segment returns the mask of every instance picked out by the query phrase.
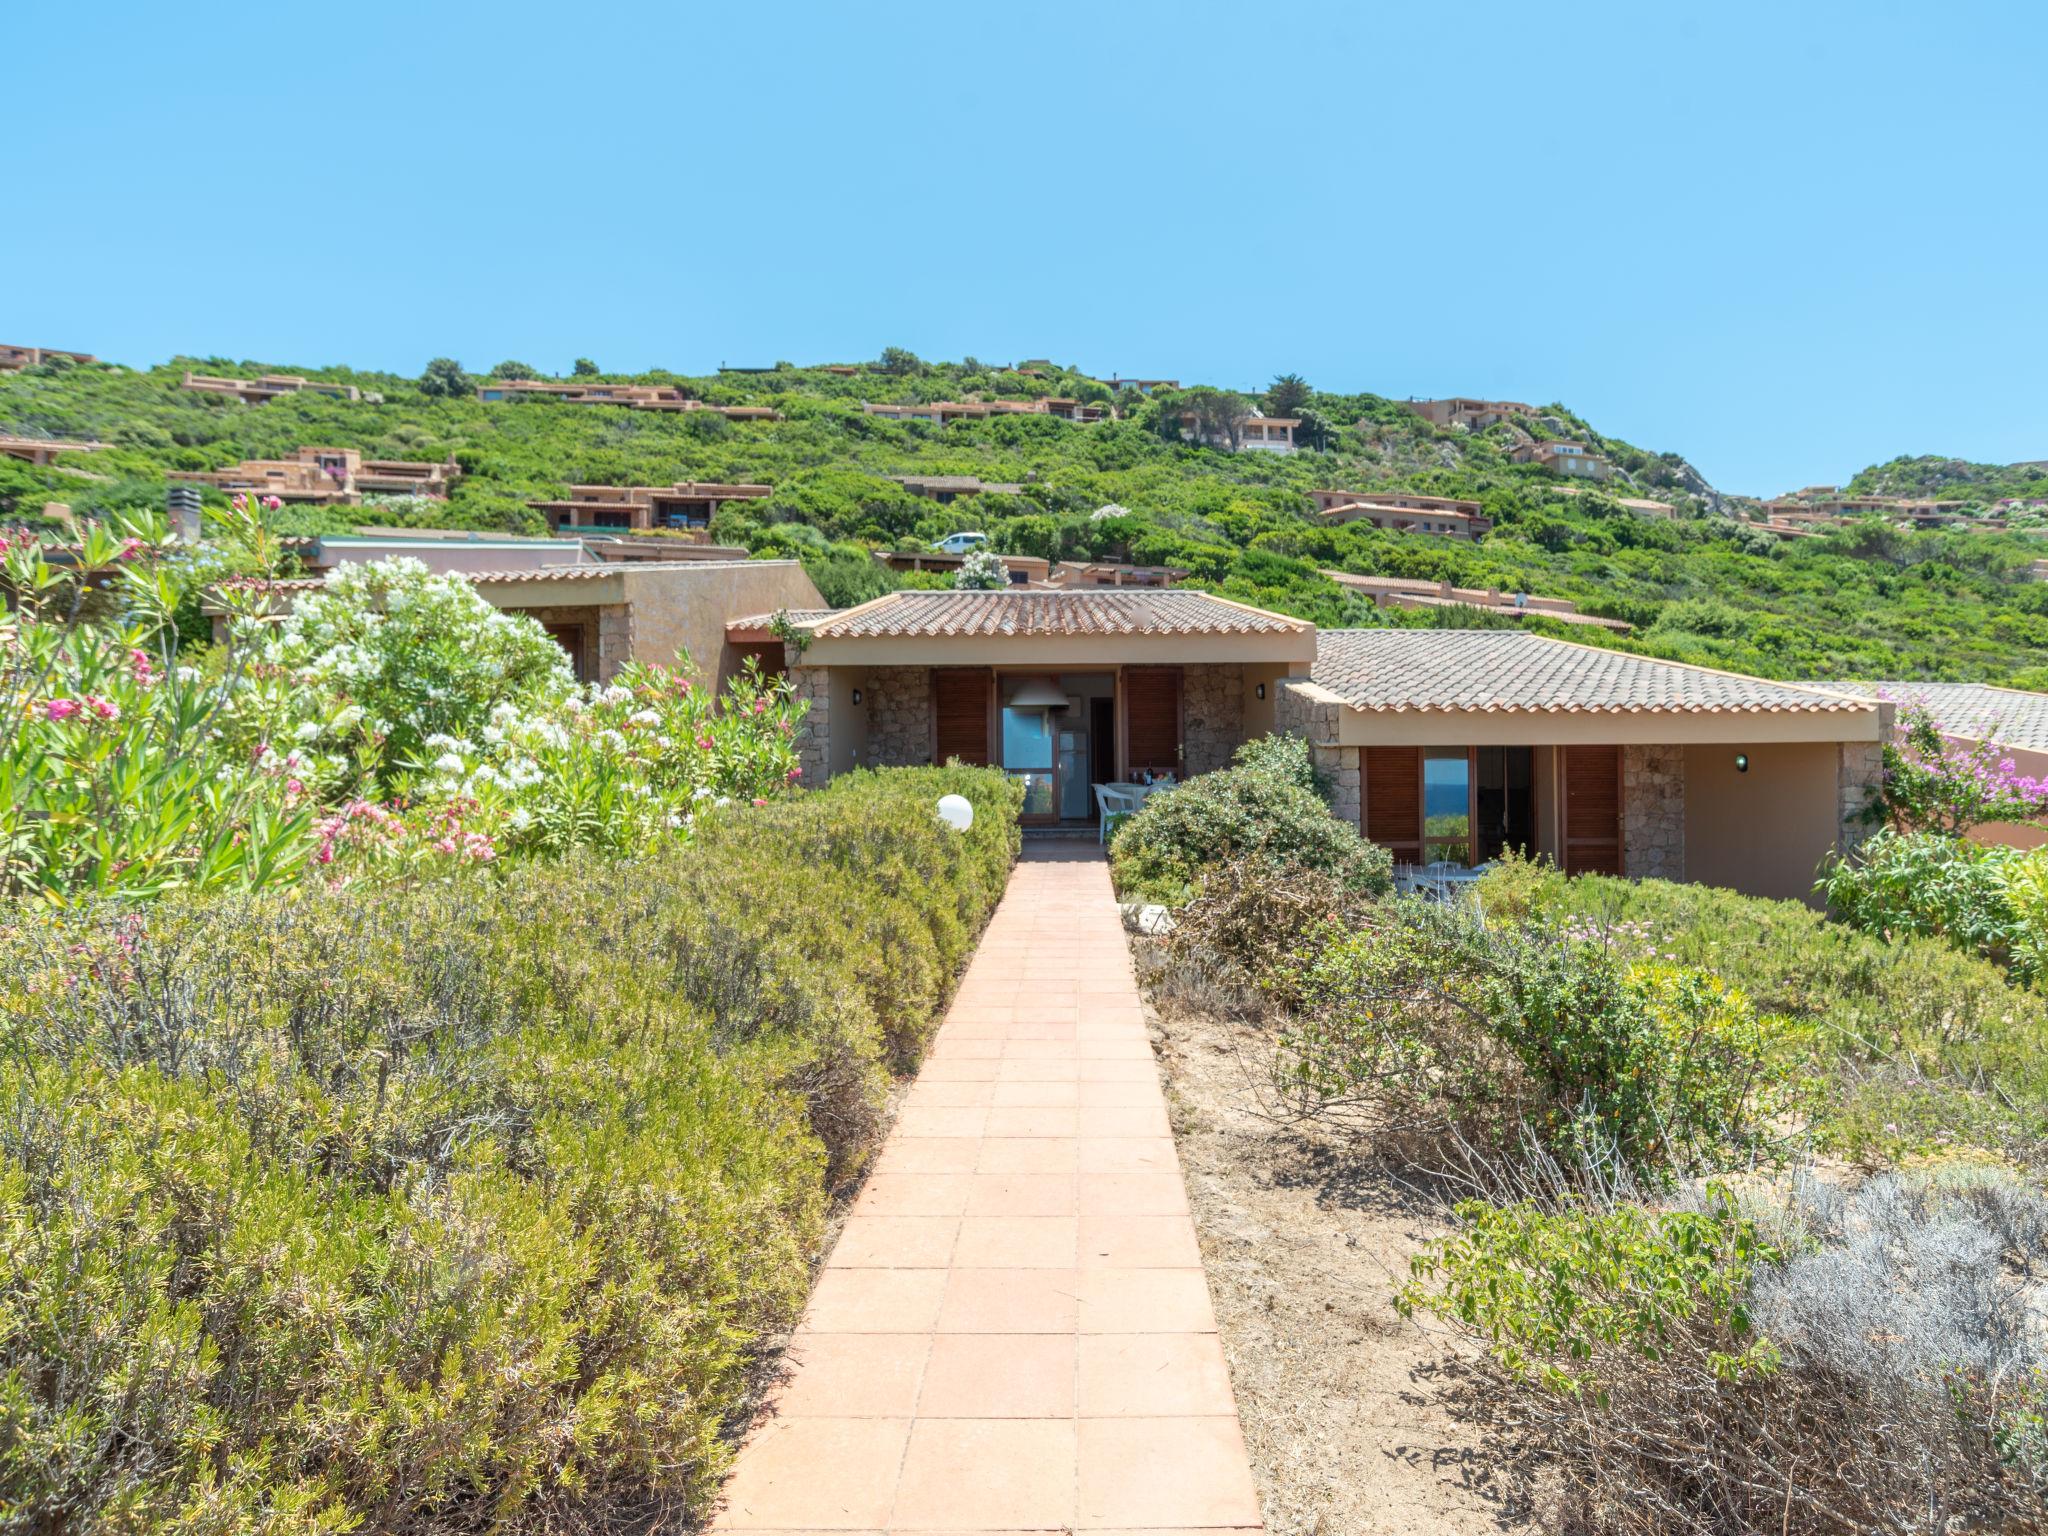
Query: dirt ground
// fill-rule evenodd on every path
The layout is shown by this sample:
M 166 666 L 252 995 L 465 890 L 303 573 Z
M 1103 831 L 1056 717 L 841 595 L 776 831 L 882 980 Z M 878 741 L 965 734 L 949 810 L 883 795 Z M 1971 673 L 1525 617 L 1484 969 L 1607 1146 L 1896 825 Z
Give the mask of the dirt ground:
M 1450 1536 L 1543 1528 L 1504 1483 L 1477 1421 L 1452 1407 L 1474 1395 L 1460 1367 L 1463 1345 L 1426 1321 L 1405 1321 L 1392 1306 L 1414 1250 L 1443 1229 L 1426 1202 L 1342 1140 L 1264 1117 L 1258 1110 L 1271 1050 L 1267 1035 L 1247 1024 L 1152 1008 L 1149 1016 L 1169 1087 L 1169 1104 L 1248 1446 L 1271 1536 Z

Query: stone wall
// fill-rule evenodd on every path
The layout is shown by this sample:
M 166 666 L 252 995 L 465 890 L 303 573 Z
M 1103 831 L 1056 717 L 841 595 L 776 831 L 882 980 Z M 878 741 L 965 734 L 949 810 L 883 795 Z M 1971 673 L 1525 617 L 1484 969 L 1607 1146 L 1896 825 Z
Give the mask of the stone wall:
M 631 606 L 624 604 L 608 604 L 509 609 L 550 627 L 574 627 L 581 632 L 584 666 L 591 680 L 601 683 L 610 682 L 632 655 L 634 628 Z
M 931 764 L 933 751 L 930 669 L 922 666 L 876 666 L 867 668 L 863 685 L 868 731 L 864 766 L 914 766 Z
M 1244 740 L 1242 667 L 1234 664 L 1188 664 L 1183 670 L 1183 770 L 1188 777 L 1228 766 L 1232 754 Z
M 1623 750 L 1622 783 L 1623 872 L 1631 878 L 1685 879 L 1685 752 L 1681 746 L 1624 746 Z
M 800 653 L 794 645 L 786 648 L 788 680 L 794 697 L 809 706 L 798 728 L 796 744 L 801 783 L 809 788 L 821 788 L 830 776 L 831 709 L 828 669 L 799 665 Z
M 1354 827 L 1361 827 L 1361 748 L 1338 745 L 1338 723 L 1343 706 L 1333 701 L 1317 699 L 1287 680 L 1278 683 L 1275 703 L 1275 732 L 1303 737 L 1308 741 L 1312 763 L 1331 785 L 1331 810 L 1336 818 Z
M 1882 781 L 1883 749 L 1879 743 L 1844 742 L 1838 746 L 1838 849 L 1845 855 L 1857 848 L 1878 829 L 1877 824 L 1863 819 Z

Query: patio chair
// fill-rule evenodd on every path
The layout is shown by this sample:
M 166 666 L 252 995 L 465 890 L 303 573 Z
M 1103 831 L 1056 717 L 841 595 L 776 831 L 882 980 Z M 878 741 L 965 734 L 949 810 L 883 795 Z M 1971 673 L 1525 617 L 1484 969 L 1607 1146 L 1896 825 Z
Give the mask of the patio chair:
M 1099 810 L 1098 843 L 1107 842 L 1113 828 L 1112 817 L 1134 814 L 1139 808 L 1139 798 L 1129 791 L 1098 783 L 1092 786 Z

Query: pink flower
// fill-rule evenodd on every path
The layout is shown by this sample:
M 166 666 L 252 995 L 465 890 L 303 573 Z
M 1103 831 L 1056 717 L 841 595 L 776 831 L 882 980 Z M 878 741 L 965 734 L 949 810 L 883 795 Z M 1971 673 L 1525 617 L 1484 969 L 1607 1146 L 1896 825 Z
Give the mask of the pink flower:
M 82 706 L 76 701 L 69 699 L 51 699 L 44 706 L 47 719 L 52 722 L 61 721 L 79 713 Z
M 107 721 L 118 720 L 120 713 L 119 706 L 112 701 L 97 695 L 91 695 L 85 701 L 87 707 L 97 718 Z
M 145 546 L 142 539 L 132 537 L 124 540 L 116 555 L 116 559 L 123 561 L 131 560 L 142 551 Z
M 789 782 L 794 782 L 801 776 L 802 770 L 800 765 L 793 766 L 787 771 L 786 778 Z
M 231 507 L 238 511 L 245 511 L 249 503 L 248 496 L 240 491 L 231 496 L 230 501 Z
M 279 510 L 282 506 L 281 499 L 274 494 L 265 498 L 263 504 L 266 509 L 273 512 Z
M 696 745 L 702 750 L 709 751 L 714 748 L 714 738 L 707 734 L 698 738 Z
M 752 714 L 759 715 L 765 713 L 768 705 L 764 699 L 757 699 L 752 706 Z
M 754 807 L 765 807 L 768 803 L 765 798 L 755 797 L 751 802 Z

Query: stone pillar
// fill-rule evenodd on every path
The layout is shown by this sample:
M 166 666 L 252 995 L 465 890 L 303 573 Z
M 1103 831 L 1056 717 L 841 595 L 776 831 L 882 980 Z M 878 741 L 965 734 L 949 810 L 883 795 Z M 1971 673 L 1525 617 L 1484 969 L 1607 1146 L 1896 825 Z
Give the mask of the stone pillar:
M 609 682 L 633 655 L 634 631 L 631 606 L 626 604 L 600 606 L 598 611 L 597 661 L 596 674 L 598 682 Z
M 879 666 L 867 668 L 863 686 L 868 714 L 868 763 L 873 766 L 915 766 L 931 764 L 933 755 L 930 669 L 923 666 Z
M 1684 880 L 1685 812 L 1685 753 L 1682 746 L 1629 746 L 1623 748 L 1622 820 L 1623 872 L 1631 878 Z
M 1865 818 L 1881 787 L 1883 771 L 1883 747 L 1877 742 L 1845 742 L 1838 745 L 1838 851 L 1846 856 L 1867 841 L 1878 829 L 1879 823 Z
M 796 745 L 801 784 L 809 788 L 821 788 L 831 775 L 831 724 L 829 672 L 826 668 L 799 665 L 799 654 L 791 647 L 787 649 L 787 676 L 793 697 L 809 705 L 797 728 Z
M 1244 740 L 1243 709 L 1243 668 L 1234 664 L 1190 664 L 1183 668 L 1183 771 L 1189 777 L 1228 766 L 1233 752 Z
M 1360 828 L 1362 803 L 1361 748 L 1338 745 L 1338 727 L 1342 706 L 1332 701 L 1315 699 L 1295 684 L 1300 680 L 1281 680 L 1275 700 L 1275 733 L 1293 735 L 1307 740 L 1311 762 L 1328 783 L 1332 816 L 1355 828 Z

